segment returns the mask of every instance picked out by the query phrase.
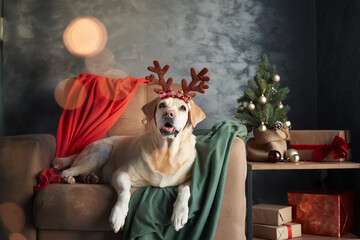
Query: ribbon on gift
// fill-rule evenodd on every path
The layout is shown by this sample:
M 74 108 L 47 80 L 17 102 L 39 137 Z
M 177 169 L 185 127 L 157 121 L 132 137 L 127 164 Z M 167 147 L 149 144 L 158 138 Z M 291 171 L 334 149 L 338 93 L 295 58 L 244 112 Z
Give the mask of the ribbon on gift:
M 313 145 L 295 145 L 297 144 L 290 145 L 290 148 L 292 148 L 296 150 L 314 150 L 311 161 L 316 162 L 320 162 L 331 153 L 334 159 L 344 158 L 347 159 L 348 150 L 351 146 L 351 145 L 347 143 L 344 139 L 337 135 L 334 139 L 332 143 L 333 144 Z
M 288 235 L 288 239 L 291 239 L 292 237 L 292 229 L 291 225 L 285 224 L 282 225 L 287 227 Z

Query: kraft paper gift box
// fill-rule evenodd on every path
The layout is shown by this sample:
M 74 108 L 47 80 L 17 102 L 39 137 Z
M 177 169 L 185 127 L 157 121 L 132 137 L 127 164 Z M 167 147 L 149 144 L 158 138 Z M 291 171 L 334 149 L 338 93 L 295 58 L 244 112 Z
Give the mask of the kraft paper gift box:
M 292 221 L 292 213 L 291 206 L 274 205 L 268 204 L 257 204 L 252 207 L 252 213 L 253 223 L 272 225 L 278 226 L 282 224 L 287 223 Z
M 296 223 L 288 223 L 283 225 L 277 226 L 266 225 L 260 224 L 253 224 L 253 235 L 256 237 L 268 239 L 272 240 L 276 240 L 289 239 L 302 236 L 301 235 L 301 225 Z
M 290 144 L 289 148 L 296 149 L 299 153 L 300 159 L 306 161 L 310 160 L 315 162 L 326 161 L 332 161 L 339 162 L 351 159 L 350 147 L 351 149 L 350 140 L 350 131 L 346 130 L 291 130 L 290 133 Z
M 302 233 L 340 237 L 349 232 L 353 226 L 354 220 L 354 191 L 340 192 L 312 192 L 288 192 L 288 204 L 293 208 L 293 221 L 302 224 Z

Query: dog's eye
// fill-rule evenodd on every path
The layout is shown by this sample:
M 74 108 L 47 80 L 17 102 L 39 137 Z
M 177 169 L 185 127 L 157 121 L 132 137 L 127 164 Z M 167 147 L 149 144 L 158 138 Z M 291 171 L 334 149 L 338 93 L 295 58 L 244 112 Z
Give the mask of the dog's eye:
M 160 109 L 165 108 L 166 105 L 164 103 L 160 103 L 159 106 Z
M 186 111 L 186 108 L 183 104 L 180 108 L 181 111 Z

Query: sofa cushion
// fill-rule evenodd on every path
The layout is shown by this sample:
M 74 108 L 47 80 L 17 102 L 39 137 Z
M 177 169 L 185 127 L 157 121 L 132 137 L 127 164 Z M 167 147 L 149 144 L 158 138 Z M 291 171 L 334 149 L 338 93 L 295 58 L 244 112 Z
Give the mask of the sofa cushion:
M 34 205 L 34 218 L 35 224 L 39 229 L 54 230 L 70 230 L 93 231 L 112 231 L 108 220 L 113 206 L 116 200 L 116 196 L 115 192 L 110 185 L 96 184 L 50 184 L 47 188 L 43 189 L 36 193 Z
M 38 236 L 37 240 L 120 240 L 124 239 L 122 238 L 123 232 L 120 232 L 117 234 L 113 232 L 107 231 L 75 231 L 55 230 L 42 230 L 38 231 Z
M 19 231 L 28 240 L 36 240 L 36 230 L 33 225 L 33 210 L 32 206 L 33 198 L 33 187 L 37 184 L 36 177 L 41 170 L 49 167 L 51 159 L 55 156 L 56 141 L 54 136 L 46 134 L 32 134 L 34 135 L 9 136 L 0 138 L 0 205 L 7 208 L 7 217 L 5 222 L 0 221 L 0 239 L 8 239 L 11 232 Z M 22 217 L 24 212 L 25 219 Z

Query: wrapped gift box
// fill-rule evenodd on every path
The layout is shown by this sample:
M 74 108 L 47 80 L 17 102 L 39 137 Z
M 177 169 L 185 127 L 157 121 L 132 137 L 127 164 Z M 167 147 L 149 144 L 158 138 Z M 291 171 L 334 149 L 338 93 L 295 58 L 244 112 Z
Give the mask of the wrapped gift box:
M 293 130 L 289 132 L 291 138 L 289 147 L 297 150 L 299 154 L 301 160 L 322 161 L 334 161 L 339 162 L 351 159 L 350 146 L 350 131 L 346 130 Z
M 272 225 L 278 226 L 282 224 L 287 223 L 292 221 L 292 214 L 291 207 L 289 206 L 274 205 L 266 204 L 257 204 L 252 207 L 252 211 L 253 223 Z
M 268 239 L 275 240 L 289 239 L 301 236 L 301 225 L 296 223 L 288 223 L 283 225 L 277 226 L 266 225 L 260 224 L 253 224 L 253 236 L 256 237 Z
M 302 224 L 302 233 L 340 237 L 350 231 L 353 226 L 354 218 L 354 192 L 350 191 L 346 192 L 288 192 L 288 204 L 293 208 L 293 221 Z

